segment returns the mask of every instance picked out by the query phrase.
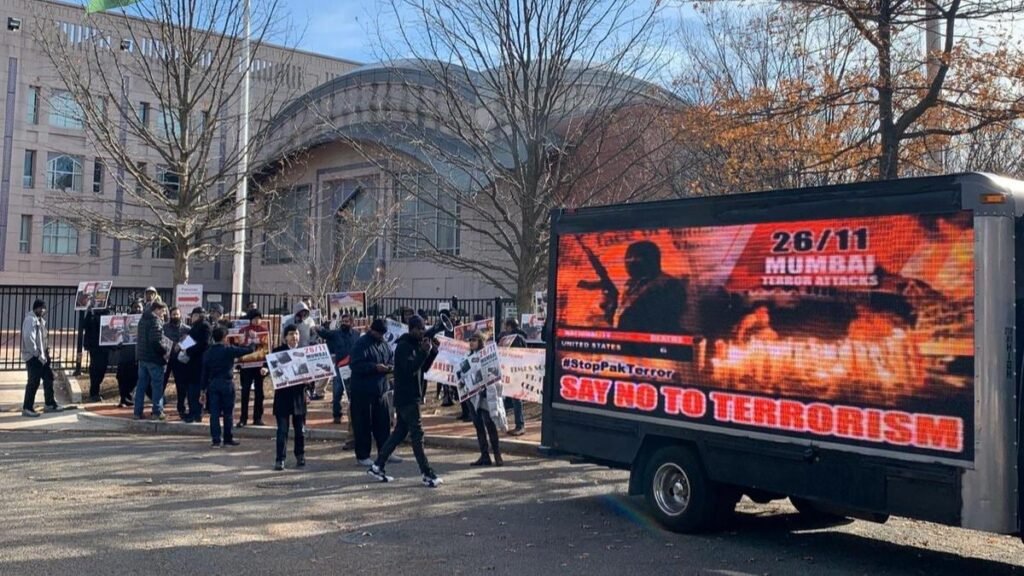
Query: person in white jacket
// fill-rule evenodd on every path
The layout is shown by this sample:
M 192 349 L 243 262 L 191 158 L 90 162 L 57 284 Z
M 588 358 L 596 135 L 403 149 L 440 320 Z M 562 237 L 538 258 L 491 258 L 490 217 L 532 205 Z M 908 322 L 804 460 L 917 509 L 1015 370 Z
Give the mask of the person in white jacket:
M 41 379 L 43 383 L 45 406 L 44 411 L 49 412 L 57 412 L 64 409 L 55 401 L 53 384 L 54 378 L 50 363 L 49 350 L 45 317 L 47 310 L 45 303 L 38 299 L 33 302 L 32 310 L 26 315 L 22 327 L 22 357 L 26 364 L 28 375 L 22 415 L 28 417 L 39 417 L 34 407 L 36 395 Z

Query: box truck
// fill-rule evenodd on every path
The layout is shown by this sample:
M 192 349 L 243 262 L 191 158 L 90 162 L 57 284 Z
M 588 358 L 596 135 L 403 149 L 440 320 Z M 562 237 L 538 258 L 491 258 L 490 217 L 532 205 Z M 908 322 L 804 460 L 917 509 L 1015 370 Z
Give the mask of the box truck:
M 801 513 L 846 515 L 881 520 L 897 515 L 1003 534 L 1020 534 L 1020 338 L 1018 306 L 1024 283 L 1016 257 L 1024 251 L 1024 183 L 991 175 L 967 174 L 552 211 L 542 446 L 551 452 L 630 471 L 629 494 L 644 495 L 653 515 L 669 529 L 688 533 L 716 526 L 744 494 L 759 502 L 788 497 Z

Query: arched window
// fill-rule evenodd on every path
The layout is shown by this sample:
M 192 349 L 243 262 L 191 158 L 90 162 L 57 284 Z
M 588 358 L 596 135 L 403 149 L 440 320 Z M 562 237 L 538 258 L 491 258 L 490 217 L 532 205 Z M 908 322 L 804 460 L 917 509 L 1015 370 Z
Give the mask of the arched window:
M 47 187 L 51 190 L 70 190 L 76 192 L 82 192 L 83 165 L 80 158 L 64 154 L 56 154 L 50 153 L 47 165 Z

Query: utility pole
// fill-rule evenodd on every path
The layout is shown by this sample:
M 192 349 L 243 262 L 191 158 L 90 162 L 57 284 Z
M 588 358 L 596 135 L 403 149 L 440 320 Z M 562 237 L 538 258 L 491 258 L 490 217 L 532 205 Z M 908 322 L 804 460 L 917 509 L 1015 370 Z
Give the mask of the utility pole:
M 241 174 L 236 209 L 237 226 L 234 236 L 235 248 L 232 281 L 232 290 L 233 294 L 231 310 L 236 314 L 241 314 L 243 309 L 243 294 L 244 288 L 248 190 L 249 148 L 249 127 L 250 75 L 251 61 L 250 0 L 244 0 L 244 10 L 243 69 L 243 83 L 241 99 L 241 124 L 240 143 L 242 147 L 239 167 Z
M 940 65 L 939 56 L 942 52 L 943 38 L 941 27 L 942 21 L 936 5 L 928 1 L 926 7 L 925 46 L 926 54 L 926 74 L 929 85 L 937 74 Z M 928 156 L 928 164 L 933 173 L 941 174 L 945 172 L 945 148 L 937 145 L 934 139 L 925 138 L 925 143 Z

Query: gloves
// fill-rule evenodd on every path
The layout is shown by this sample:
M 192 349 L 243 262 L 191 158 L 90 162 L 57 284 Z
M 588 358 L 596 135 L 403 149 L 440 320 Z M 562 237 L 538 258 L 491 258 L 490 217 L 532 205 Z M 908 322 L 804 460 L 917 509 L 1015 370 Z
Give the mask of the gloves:
M 189 357 L 186 352 L 182 350 L 178 352 L 178 356 L 177 357 L 179 362 L 184 364 L 189 362 Z

